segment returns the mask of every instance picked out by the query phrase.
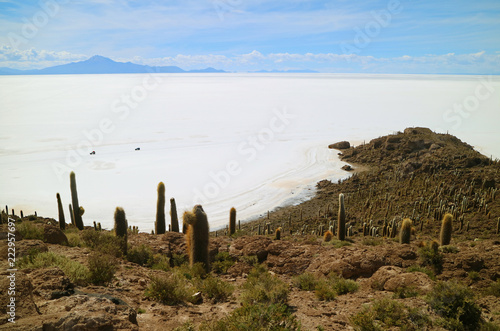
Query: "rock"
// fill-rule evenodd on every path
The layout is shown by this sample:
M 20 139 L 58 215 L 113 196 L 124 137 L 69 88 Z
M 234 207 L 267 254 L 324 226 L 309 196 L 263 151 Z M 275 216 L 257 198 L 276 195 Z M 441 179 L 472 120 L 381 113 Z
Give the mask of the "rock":
M 373 275 L 370 279 L 372 288 L 394 292 L 398 289 L 407 287 L 417 289 L 421 294 L 428 293 L 432 288 L 433 282 L 426 274 L 419 272 L 414 272 L 410 273 L 406 272 L 401 268 L 393 266 L 383 266 L 376 272 Z
M 408 135 L 413 134 L 432 134 L 432 130 L 428 129 L 430 128 L 419 127 L 415 127 L 413 128 L 407 128 L 404 130 L 404 134 Z
M 434 143 L 429 147 L 429 151 L 430 149 L 431 151 L 440 149 L 442 147 L 438 144 Z
M 401 137 L 397 136 L 387 136 L 386 141 L 387 144 L 397 144 L 401 142 Z
M 52 244 L 56 244 L 60 245 L 64 244 L 68 244 L 68 240 L 65 234 L 64 234 L 60 228 L 50 225 L 45 225 L 44 228 L 44 242 Z
M 269 254 L 266 262 L 269 269 L 279 274 L 284 274 L 293 275 L 302 274 L 310 264 L 314 255 L 318 252 L 318 248 L 313 246 L 298 246 L 288 241 L 276 241 L 268 246 Z
M 361 250 L 348 247 L 344 247 L 333 252 L 314 254 L 318 256 L 313 257 L 311 262 L 306 271 L 310 272 L 314 272 L 318 271 L 326 275 L 332 272 L 336 273 L 345 278 L 369 277 L 381 267 L 386 264 L 386 258 L 384 252 L 377 252 L 373 250 L 369 250 L 363 249 Z
M 22 240 L 20 241 L 16 241 L 16 248 L 15 252 L 16 258 L 20 258 L 26 256 L 35 252 L 47 252 L 48 248 L 46 244 L 40 240 Z M 8 247 L 5 243 L 5 245 L 1 245 L 0 250 L 0 260 L 7 260 L 8 254 Z M 17 235 L 16 238 L 17 240 Z
M 331 144 L 327 147 L 330 149 L 339 149 L 337 150 L 349 149 L 350 147 L 350 143 L 347 141 L 340 141 L 342 142 L 333 143 L 335 144 Z
M 69 297 L 65 297 L 47 302 L 39 307 L 46 317 L 43 323 L 43 330 L 124 330 L 138 330 L 137 321 L 137 312 L 119 299 L 116 303 L 108 298 L 101 296 L 90 296 L 83 294 L 77 294 Z
M 1 313 L 0 325 L 7 323 L 7 320 L 12 317 L 9 313 L 10 309 L 7 305 L 11 303 L 11 298 L 15 298 L 15 310 L 14 314 L 16 323 L 20 319 L 30 316 L 36 316 L 40 313 L 33 299 L 33 287 L 29 279 L 25 273 L 20 271 L 14 272 L 14 277 L 10 277 L 12 273 L 5 271 L 0 274 L 0 288 L 2 289 L 0 292 L 0 315 Z
M 240 255 L 253 256 L 257 256 L 260 263 L 266 260 L 268 255 L 268 247 L 273 241 L 269 238 L 261 236 L 244 236 L 236 239 L 233 243 L 230 248 L 230 254 L 236 256 Z
M 484 260 L 482 257 L 475 253 L 465 253 L 463 254 L 458 256 L 454 258 L 454 263 L 457 268 L 461 268 L 465 270 L 466 271 L 480 271 L 484 266 Z
M 69 278 L 65 275 L 63 271 L 56 267 L 54 268 L 43 268 L 35 269 L 27 276 L 30 278 L 33 285 L 33 294 L 41 297 L 47 300 L 59 299 L 60 297 L 72 295 L 74 286 L 71 282 Z
M 354 169 L 349 165 L 345 165 L 340 169 L 347 171 L 353 171 Z

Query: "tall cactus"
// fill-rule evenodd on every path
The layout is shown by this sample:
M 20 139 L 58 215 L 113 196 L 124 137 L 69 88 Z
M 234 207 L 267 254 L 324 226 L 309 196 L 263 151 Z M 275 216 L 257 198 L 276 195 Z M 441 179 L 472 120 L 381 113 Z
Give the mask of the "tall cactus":
M 400 231 L 400 243 L 403 244 L 408 244 L 410 243 L 411 233 L 412 221 L 409 219 L 407 218 L 403 220 L 402 225 Z
M 172 232 L 179 232 L 179 225 L 177 212 L 175 199 L 171 197 L 170 202 L 170 208 L 171 224 L 171 228 L 170 228 Z
M 157 209 L 156 214 L 155 231 L 157 235 L 160 234 L 164 234 L 166 230 L 165 221 L 165 186 L 163 182 L 158 183 L 157 192 L 158 196 L 157 201 Z
M 121 238 L 122 240 L 121 244 L 122 248 L 123 255 L 127 255 L 127 236 L 128 224 L 125 213 L 123 208 L 119 207 L 116 207 L 114 215 L 114 223 L 115 221 L 114 228 L 115 234 L 116 236 Z
M 71 223 L 73 226 L 77 226 L 75 224 L 74 214 L 73 213 L 73 209 L 71 204 L 69 204 L 69 211 L 70 215 Z
M 229 227 L 229 234 L 230 236 L 234 234 L 236 230 L 236 210 L 233 206 L 230 210 Z
M 441 230 L 440 235 L 440 245 L 449 245 L 451 240 L 452 230 L 452 224 L 453 216 L 449 213 L 444 215 L 442 222 Z
M 76 181 L 76 176 L 73 170 L 70 174 L 70 184 L 72 200 L 73 213 L 74 221 L 76 226 L 79 230 L 83 230 L 84 226 L 81 213 L 80 212 L 80 208 L 78 200 Z
M 346 219 L 344 201 L 344 196 L 341 192 L 341 194 L 339 194 L 339 201 L 338 222 L 338 229 L 337 234 L 338 240 L 345 240 L 346 231 L 345 224 Z
M 61 230 L 65 230 L 65 218 L 62 204 L 60 196 L 59 192 L 58 194 L 57 192 L 56 196 L 58 207 L 58 211 L 59 225 Z
M 201 205 L 196 205 L 191 212 L 185 212 L 183 216 L 183 221 L 187 226 L 186 236 L 189 259 L 191 267 L 198 262 L 202 263 L 206 271 L 209 271 L 208 247 L 209 245 L 209 226 L 206 213 L 204 211 Z

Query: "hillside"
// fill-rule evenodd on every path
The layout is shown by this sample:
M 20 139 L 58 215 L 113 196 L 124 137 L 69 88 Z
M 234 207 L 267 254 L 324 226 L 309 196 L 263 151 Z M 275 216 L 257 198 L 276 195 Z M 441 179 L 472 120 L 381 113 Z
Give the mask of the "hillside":
M 7 291 L 2 291 L 0 329 L 29 330 L 121 330 L 228 330 L 255 329 L 294 330 L 500 330 L 500 238 L 499 229 L 500 205 L 497 192 L 500 180 L 500 163 L 483 156 L 469 145 L 450 135 L 436 134 L 426 128 L 410 128 L 396 134 L 377 138 L 365 144 L 339 150 L 341 159 L 354 168 L 352 177 L 336 184 L 325 180 L 318 183 L 316 197 L 301 204 L 271 211 L 264 218 L 243 224 L 231 237 L 221 231 L 211 233 L 209 251 L 211 270 L 207 276 L 199 267 L 188 268 L 184 234 L 171 232 L 155 236 L 129 229 L 127 256 L 123 255 L 119 241 L 113 234 L 91 228 L 79 231 L 71 225 L 63 232 L 57 229 L 58 221 L 30 215 L 23 218 L 11 216 L 16 222 L 16 254 L 19 270 L 16 274 L 17 309 L 15 326 L 7 322 L 6 308 L 9 298 Z M 337 229 L 340 192 L 345 198 L 347 236 L 345 240 L 325 240 L 325 231 Z M 441 221 L 446 213 L 453 215 L 450 245 L 439 245 Z M 2 224 L 2 269 L 7 271 L 7 226 Z M 409 244 L 400 244 L 399 235 L 405 218 L 410 218 Z M 3 277 L 2 289 L 9 286 L 8 278 Z

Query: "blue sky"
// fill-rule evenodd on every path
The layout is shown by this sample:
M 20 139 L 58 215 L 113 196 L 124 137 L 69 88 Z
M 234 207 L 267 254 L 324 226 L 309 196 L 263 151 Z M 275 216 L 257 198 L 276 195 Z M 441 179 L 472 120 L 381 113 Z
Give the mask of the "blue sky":
M 152 65 L 176 65 L 185 69 L 205 68 L 209 66 L 230 71 L 248 71 L 264 69 L 312 69 L 322 72 L 417 73 L 456 73 L 479 74 L 500 73 L 500 0 L 455 1 L 393 0 L 382 1 L 368 0 L 351 1 L 345 0 L 298 0 L 276 1 L 250 0 L 186 0 L 182 1 L 128 0 L 52 0 L 22 1 L 0 0 L 0 66 L 22 69 L 39 68 L 82 60 L 97 54 L 117 60 Z

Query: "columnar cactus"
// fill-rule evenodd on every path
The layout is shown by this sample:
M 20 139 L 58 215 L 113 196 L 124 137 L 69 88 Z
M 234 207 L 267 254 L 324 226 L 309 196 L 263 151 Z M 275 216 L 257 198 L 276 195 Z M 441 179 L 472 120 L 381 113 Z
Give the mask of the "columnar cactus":
M 278 227 L 275 232 L 275 240 L 280 240 L 281 238 L 281 231 L 282 231 L 281 227 Z
M 183 221 L 187 226 L 187 231 L 186 236 L 188 253 L 191 267 L 195 264 L 199 262 L 203 264 L 206 271 L 209 271 L 208 249 L 209 243 L 209 226 L 206 213 L 204 211 L 201 205 L 196 205 L 191 212 L 185 212 L 183 216 Z
M 127 231 L 128 227 L 126 218 L 124 210 L 120 207 L 116 207 L 114 216 L 114 220 L 115 224 L 114 227 L 115 235 L 118 237 L 122 238 L 121 248 L 122 248 L 123 255 L 127 255 Z
M 170 201 L 170 210 L 171 222 L 171 226 L 170 230 L 173 232 L 179 232 L 179 225 L 177 213 L 175 198 L 171 198 Z
M 83 230 L 84 226 L 81 213 L 80 210 L 80 206 L 78 200 L 76 181 L 76 176 L 73 170 L 70 174 L 70 184 L 72 200 L 72 205 L 73 209 L 72 213 L 74 218 L 74 223 L 76 227 L 80 230 Z
M 56 196 L 58 207 L 58 211 L 59 225 L 61 230 L 65 230 L 65 218 L 62 204 L 60 196 L 59 192 L 58 194 L 57 192 Z
M 406 218 L 405 220 L 404 218 L 400 231 L 400 243 L 403 244 L 408 244 L 410 243 L 411 233 L 412 222 L 410 219 Z
M 235 233 L 236 227 L 236 210 L 233 206 L 230 210 L 229 225 L 229 236 L 233 235 Z
M 345 240 L 346 231 L 345 224 L 345 218 L 346 220 L 344 201 L 344 195 L 341 193 L 339 196 L 339 201 L 338 222 L 338 231 L 337 235 L 339 240 Z
M 73 209 L 71 204 L 69 204 L 69 211 L 71 220 L 71 224 L 74 226 L 76 226 L 75 223 L 74 215 L 73 213 Z
M 326 231 L 323 237 L 324 241 L 327 242 L 331 241 L 333 239 L 333 235 L 332 231 L 328 230 L 329 231 Z
M 451 240 L 452 228 L 452 224 L 453 216 L 450 214 L 445 214 L 443 218 L 442 223 L 440 235 L 440 245 L 449 245 Z
M 165 222 L 165 186 L 163 182 L 160 182 L 157 187 L 157 208 L 156 213 L 155 230 L 156 234 L 164 234 L 166 229 Z

